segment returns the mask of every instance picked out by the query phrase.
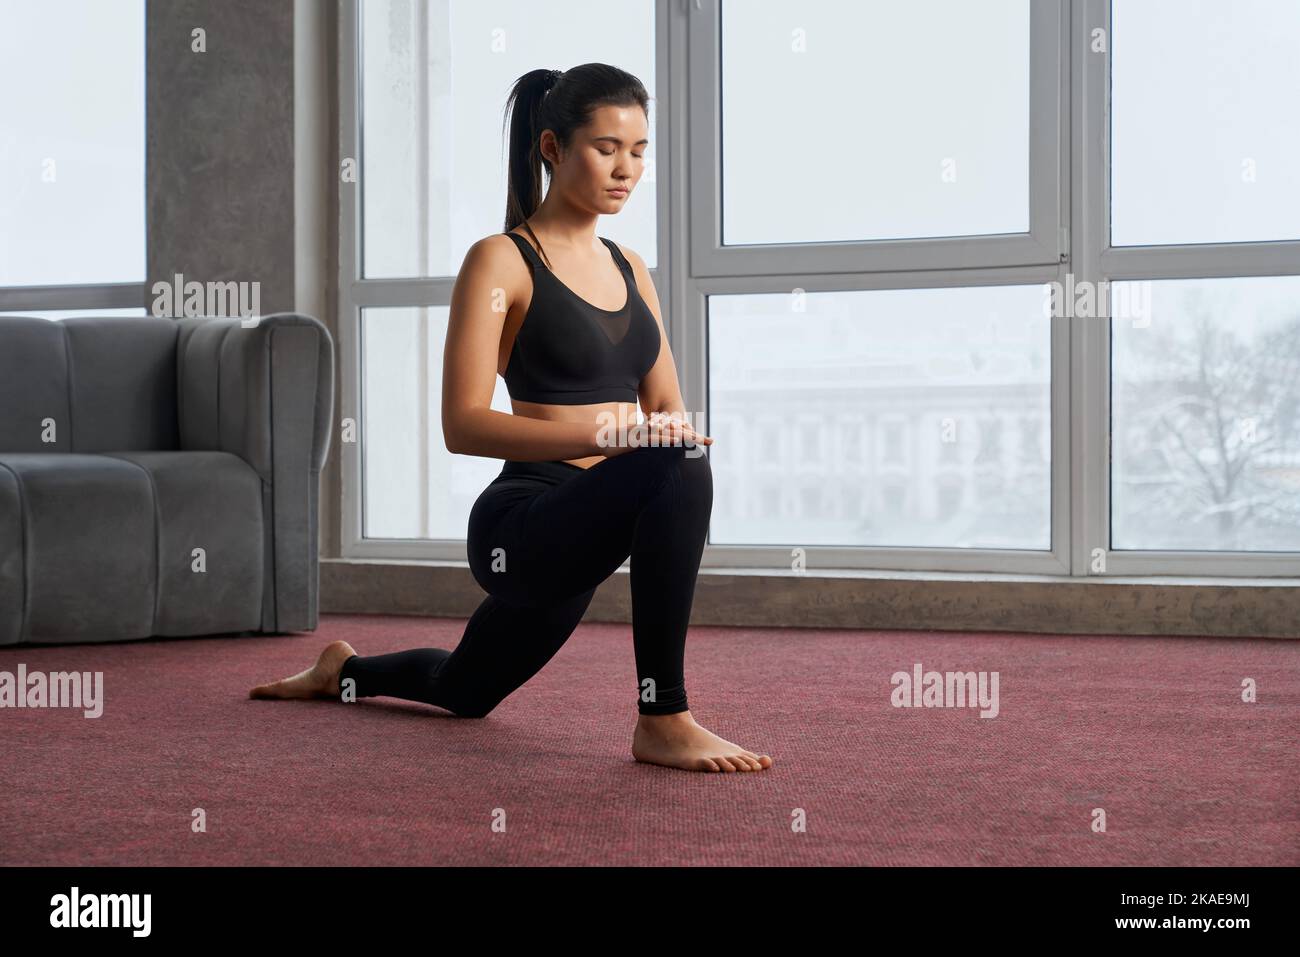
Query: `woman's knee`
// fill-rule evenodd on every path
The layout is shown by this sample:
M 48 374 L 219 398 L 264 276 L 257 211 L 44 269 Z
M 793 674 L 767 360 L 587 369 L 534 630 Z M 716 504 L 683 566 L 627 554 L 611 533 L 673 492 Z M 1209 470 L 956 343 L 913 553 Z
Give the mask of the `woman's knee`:
M 665 463 L 674 465 L 681 469 L 690 463 L 694 463 L 687 471 L 697 474 L 707 471 L 709 467 L 708 458 L 703 445 L 667 444 L 663 445 L 650 445 L 637 450 L 642 454 L 651 456 Z
M 674 507 L 683 512 L 695 512 L 705 519 L 711 512 L 713 497 L 713 483 L 710 463 L 702 446 L 677 446 L 660 446 L 658 460 L 665 470 L 664 481 L 660 488 L 669 488 L 675 500 Z
M 713 498 L 713 481 L 709 459 L 702 446 L 686 447 L 678 465 L 680 476 L 680 484 L 687 494 L 699 501 L 707 511 L 711 509 Z

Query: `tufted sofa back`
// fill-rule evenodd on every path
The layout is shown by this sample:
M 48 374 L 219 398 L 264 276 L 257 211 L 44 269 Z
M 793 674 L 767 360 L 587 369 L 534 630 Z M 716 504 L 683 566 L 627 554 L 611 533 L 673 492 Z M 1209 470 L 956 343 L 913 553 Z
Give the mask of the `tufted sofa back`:
M 30 317 L 0 317 L 0 452 L 66 452 L 155 451 L 179 449 L 177 371 L 178 326 L 175 320 L 155 317 L 82 317 L 54 321 Z

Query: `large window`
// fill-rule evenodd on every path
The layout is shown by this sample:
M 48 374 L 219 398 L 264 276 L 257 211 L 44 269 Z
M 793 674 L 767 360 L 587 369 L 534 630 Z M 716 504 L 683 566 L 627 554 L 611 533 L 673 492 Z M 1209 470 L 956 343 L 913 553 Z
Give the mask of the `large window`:
M 686 14 L 691 42 L 689 187 L 694 215 L 678 230 L 690 239 L 683 351 L 702 341 L 708 360 L 684 365 L 712 437 L 716 509 L 705 564 L 786 567 L 800 548 L 806 570 L 855 567 L 1060 572 L 1068 568 L 1068 482 L 1059 417 L 1068 410 L 1068 319 L 1052 317 L 1043 285 L 1059 278 L 1068 248 L 1063 112 L 1059 86 L 1067 75 L 1066 4 L 1025 0 L 882 2 L 716 0 Z
M 1089 406 L 1109 409 L 1108 422 L 1096 422 L 1088 439 L 1084 507 L 1090 546 L 1107 547 L 1107 571 L 1158 573 L 1297 574 L 1300 551 L 1300 186 L 1295 156 L 1300 155 L 1300 4 L 1253 0 L 1225 4 L 1206 0 L 1116 0 L 1089 5 L 1088 14 L 1108 30 L 1109 50 L 1085 59 L 1089 95 L 1108 89 L 1109 109 L 1087 111 L 1090 133 L 1105 143 L 1105 168 L 1088 167 L 1086 212 L 1098 226 L 1096 278 L 1108 284 L 1108 320 L 1090 323 L 1083 341 L 1101 361 L 1088 366 Z
M 1272 0 L 1118 0 L 1112 7 L 1111 215 L 1110 242 L 1115 247 L 1300 240 L 1300 123 L 1296 120 L 1300 89 L 1300 3 Z
M 1300 275 L 1227 279 L 1163 280 L 1151 282 L 1151 314 L 1114 322 L 1112 329 L 1112 544 L 1118 549 L 1279 550 L 1300 552 Z M 1115 284 L 1116 300 L 1134 297 L 1135 282 Z
M 360 189 L 344 184 L 344 357 L 355 376 L 352 411 L 363 424 L 360 451 L 349 469 L 349 554 L 461 559 L 467 509 L 500 463 L 445 454 L 438 429 L 441 352 L 452 273 L 470 242 L 500 228 L 505 194 L 500 110 L 509 81 L 532 68 L 606 59 L 657 83 L 657 201 L 628 210 L 603 230 L 659 264 L 660 297 L 688 408 L 714 443 L 715 505 L 704 565 L 788 568 L 798 552 L 807 571 L 856 568 L 1090 574 L 1300 575 L 1300 200 L 1293 157 L 1300 155 L 1300 3 L 1194 0 L 650 0 L 627 4 L 616 31 L 604 30 L 603 7 L 575 9 L 560 31 L 532 5 L 363 2 L 344 21 L 344 154 L 362 156 Z M 501 381 L 493 406 L 510 409 Z
M 1029 231 L 1030 0 L 865 3 L 770 0 L 725 0 L 721 8 L 722 233 L 725 244 L 806 243 L 1024 233 Z
M 934 546 L 1049 549 L 1051 540 L 1049 463 L 1046 454 L 1050 416 L 1050 329 L 1042 314 L 1042 290 L 1033 284 L 784 294 L 716 294 L 709 297 L 709 416 L 716 498 L 728 507 L 712 517 L 710 542 L 729 545 Z M 902 483 L 913 491 L 912 499 L 893 508 L 883 489 Z M 1033 423 L 1004 442 L 999 436 L 1021 421 Z M 782 431 L 798 440 L 786 446 L 772 440 Z M 827 487 L 844 489 L 838 497 L 819 494 Z
M 94 313 L 143 315 L 145 269 L 144 0 L 0 0 L 0 88 L 3 92 L 3 120 L 0 124 L 0 198 L 0 310 L 6 313 L 58 315 Z

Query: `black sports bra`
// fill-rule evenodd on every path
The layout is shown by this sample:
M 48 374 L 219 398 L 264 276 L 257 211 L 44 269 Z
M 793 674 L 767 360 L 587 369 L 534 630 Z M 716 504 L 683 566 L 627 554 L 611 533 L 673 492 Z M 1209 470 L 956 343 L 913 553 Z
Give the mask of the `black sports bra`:
M 526 316 L 518 332 L 503 376 L 512 399 L 551 404 L 578 404 L 638 401 L 639 384 L 658 358 L 661 337 L 655 317 L 639 293 L 631 265 L 614 242 L 601 237 L 623 274 L 628 295 L 624 306 L 614 311 L 601 309 L 580 298 L 554 276 L 528 241 L 519 233 L 507 232 L 523 254 L 534 280 L 532 296 Z

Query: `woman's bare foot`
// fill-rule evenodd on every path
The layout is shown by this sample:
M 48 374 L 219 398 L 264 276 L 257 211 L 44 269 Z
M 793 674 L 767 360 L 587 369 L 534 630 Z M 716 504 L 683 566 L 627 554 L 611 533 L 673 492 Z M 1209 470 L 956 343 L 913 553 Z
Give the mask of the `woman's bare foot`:
M 248 694 L 251 699 L 281 699 L 338 698 L 341 692 L 339 681 L 339 676 L 343 663 L 356 652 L 346 641 L 338 640 L 328 644 L 321 653 L 317 661 L 311 668 L 296 675 L 252 688 Z
M 639 715 L 632 746 L 632 752 L 636 760 L 694 771 L 757 771 L 770 768 L 773 762 L 770 756 L 756 754 L 717 736 L 696 723 L 690 711 L 667 715 Z

